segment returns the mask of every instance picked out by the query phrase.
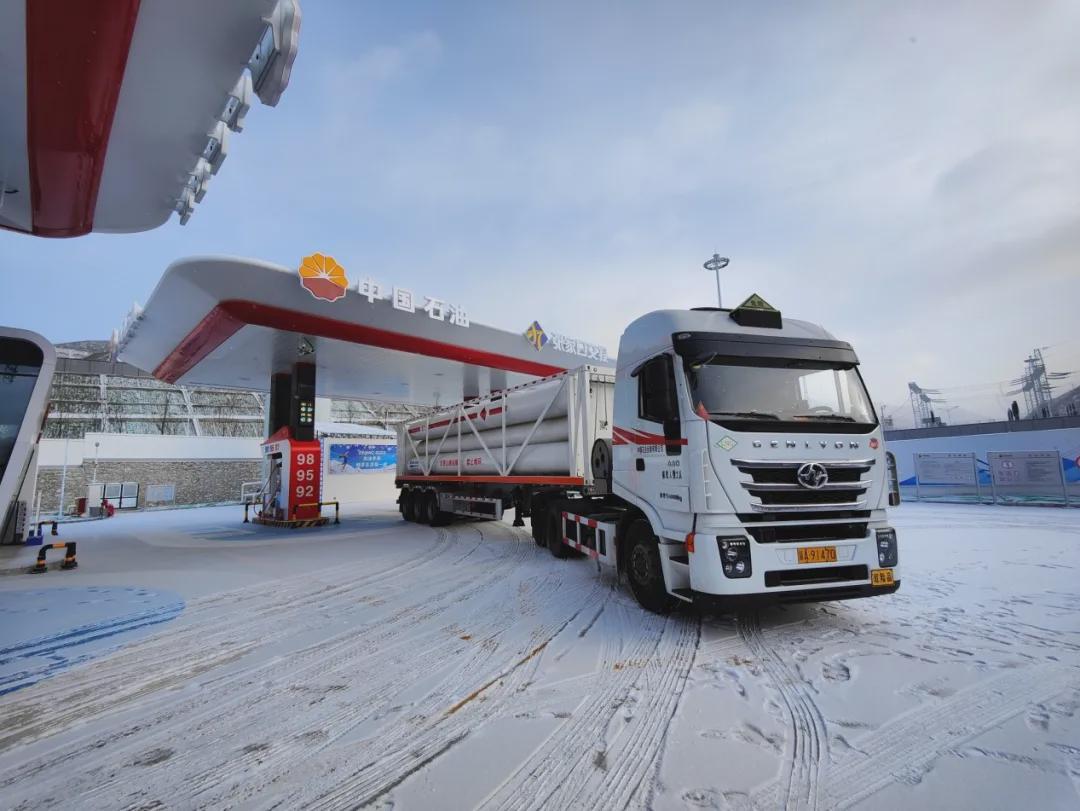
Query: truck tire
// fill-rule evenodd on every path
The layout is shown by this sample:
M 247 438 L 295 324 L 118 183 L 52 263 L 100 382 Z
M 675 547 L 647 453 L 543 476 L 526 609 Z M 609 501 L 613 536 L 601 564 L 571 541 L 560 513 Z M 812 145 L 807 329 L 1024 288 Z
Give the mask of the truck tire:
M 411 489 L 405 491 L 402 496 L 403 502 L 403 508 L 402 513 L 405 520 L 409 522 L 416 522 L 417 493 Z
M 542 500 L 534 498 L 530 506 L 530 522 L 532 535 L 537 546 L 542 547 L 546 547 L 546 524 L 548 514 L 546 500 Z
M 436 526 L 439 518 L 438 499 L 435 491 L 426 491 L 421 494 L 419 498 L 419 503 L 417 511 L 417 518 L 422 523 L 431 526 Z
M 653 613 L 664 614 L 670 611 L 675 603 L 675 598 L 668 594 L 664 579 L 657 540 L 648 521 L 644 519 L 637 519 L 631 523 L 628 532 L 628 552 L 626 569 L 633 594 L 642 607 Z
M 562 542 L 562 512 L 558 503 L 549 508 L 547 512 L 546 529 L 545 533 L 547 546 L 552 555 L 557 558 L 562 559 L 569 557 L 571 552 L 570 548 Z

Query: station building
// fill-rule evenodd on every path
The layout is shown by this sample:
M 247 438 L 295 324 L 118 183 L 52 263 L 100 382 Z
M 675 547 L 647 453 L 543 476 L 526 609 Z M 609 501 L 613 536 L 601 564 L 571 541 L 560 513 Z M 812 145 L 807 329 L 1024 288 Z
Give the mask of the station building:
M 241 501 L 244 486 L 260 480 L 261 452 L 267 417 L 266 393 L 261 391 L 165 383 L 133 365 L 116 360 L 114 341 L 81 341 L 56 345 L 57 365 L 48 396 L 50 405 L 37 458 L 37 491 L 42 514 L 57 513 L 63 498 L 63 514 L 74 514 L 82 498 L 93 504 L 106 497 L 120 510 Z M 394 425 L 427 412 L 424 406 L 321 398 L 316 402 L 318 438 L 337 448 L 353 445 L 386 447 Z M 335 464 L 325 480 L 326 498 L 350 501 L 387 494 L 394 458 L 382 458 L 377 466 L 367 451 L 368 466 L 360 470 L 355 447 L 349 465 Z

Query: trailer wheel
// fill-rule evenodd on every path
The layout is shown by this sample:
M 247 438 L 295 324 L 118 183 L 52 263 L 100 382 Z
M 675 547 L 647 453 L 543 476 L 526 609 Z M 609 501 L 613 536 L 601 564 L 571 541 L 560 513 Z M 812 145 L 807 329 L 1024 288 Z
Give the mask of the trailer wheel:
M 419 498 L 418 517 L 420 522 L 434 527 L 438 522 L 439 514 L 437 493 L 431 491 L 423 493 Z
M 417 519 L 416 513 L 417 501 L 417 493 L 412 490 L 407 490 L 402 494 L 403 504 L 403 509 L 402 514 L 406 521 L 414 523 Z
M 562 512 L 557 504 L 549 509 L 547 513 L 546 532 L 546 543 L 549 550 L 554 557 L 561 559 L 569 557 L 571 549 L 562 542 Z
M 663 614 L 671 610 L 675 603 L 675 598 L 668 594 L 664 580 L 657 539 L 647 520 L 639 519 L 630 524 L 628 535 L 628 555 L 626 567 L 632 591 L 639 604 L 648 611 Z

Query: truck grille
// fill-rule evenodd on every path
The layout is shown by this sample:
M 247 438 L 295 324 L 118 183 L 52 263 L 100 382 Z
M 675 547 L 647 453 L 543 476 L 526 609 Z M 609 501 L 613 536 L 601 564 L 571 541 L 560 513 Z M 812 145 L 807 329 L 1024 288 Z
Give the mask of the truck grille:
M 843 522 L 836 523 L 799 524 L 789 525 L 757 525 L 745 526 L 748 533 L 759 543 L 815 542 L 863 539 L 867 534 L 867 522 Z
M 819 462 L 828 475 L 828 482 L 818 489 L 804 487 L 798 480 L 798 471 L 807 462 L 801 461 L 748 460 L 733 459 L 730 463 L 749 476 L 751 480 L 740 482 L 752 498 L 750 508 L 756 512 L 781 512 L 833 510 L 837 509 L 858 510 L 866 505 L 866 492 L 872 480 L 864 478 L 876 461 L 872 458 L 863 460 L 843 460 Z

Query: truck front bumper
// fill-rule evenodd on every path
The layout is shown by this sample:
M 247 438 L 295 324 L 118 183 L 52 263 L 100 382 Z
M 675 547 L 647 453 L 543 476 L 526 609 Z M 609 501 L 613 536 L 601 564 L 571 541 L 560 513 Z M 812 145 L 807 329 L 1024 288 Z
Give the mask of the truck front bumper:
M 902 577 L 899 562 L 883 566 L 879 560 L 876 531 L 890 528 L 883 522 L 870 522 L 863 537 L 798 543 L 760 543 L 738 530 L 717 535 L 696 533 L 695 552 L 689 555 L 690 588 L 693 593 L 725 600 L 737 598 L 752 603 L 756 598 L 762 603 L 797 602 L 849 599 L 894 593 Z M 750 554 L 750 571 L 742 576 L 729 576 L 724 573 L 720 545 L 733 539 Z M 799 563 L 799 548 L 830 547 L 835 555 L 831 562 Z M 889 585 L 872 585 L 873 573 L 883 569 L 891 570 L 894 582 Z
M 695 606 L 722 613 L 766 607 L 771 605 L 856 599 L 893 594 L 900 588 L 900 581 L 896 580 L 892 586 L 873 586 L 866 584 L 795 590 L 777 589 L 762 593 L 721 595 L 692 591 L 691 596 Z

